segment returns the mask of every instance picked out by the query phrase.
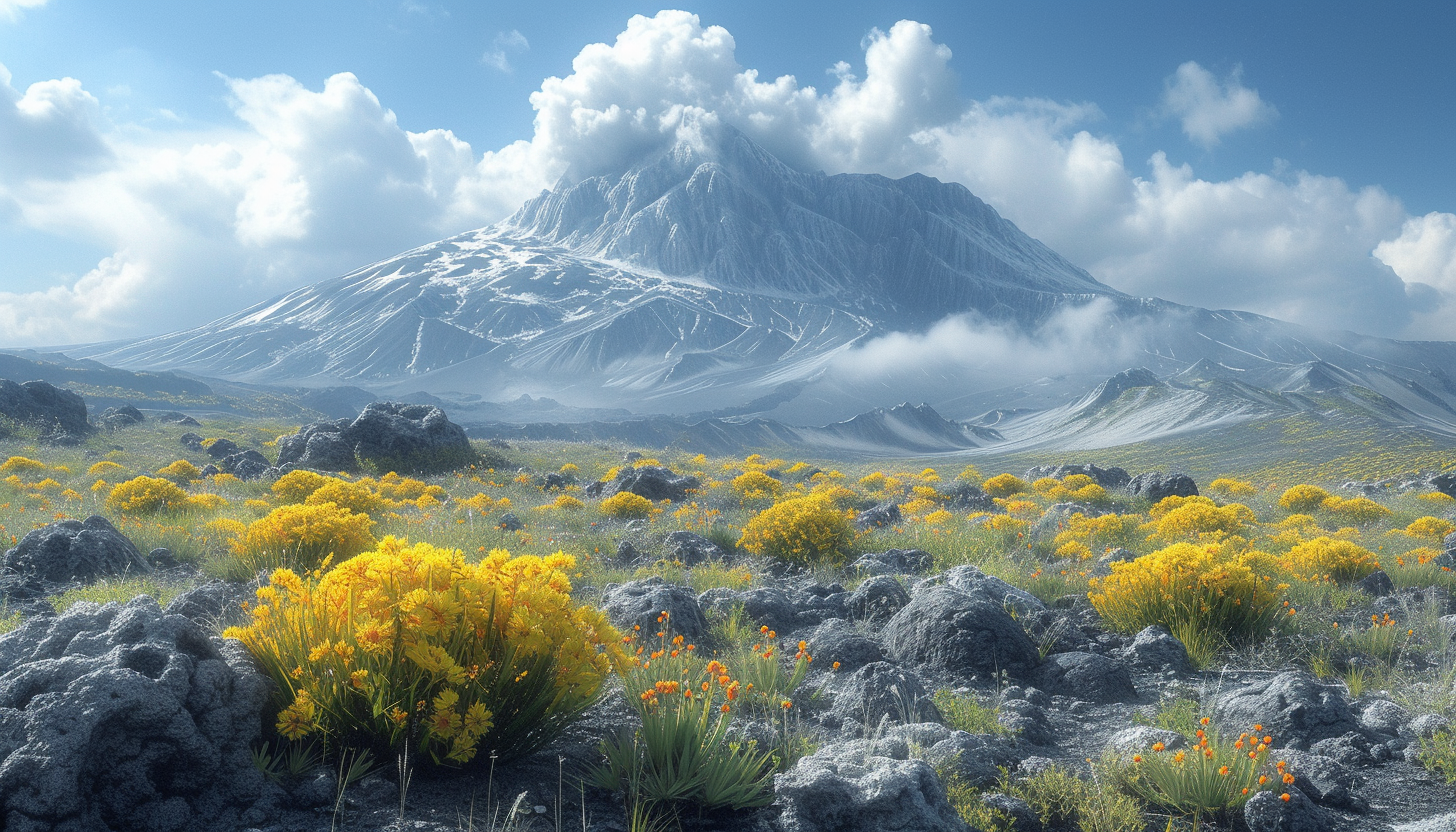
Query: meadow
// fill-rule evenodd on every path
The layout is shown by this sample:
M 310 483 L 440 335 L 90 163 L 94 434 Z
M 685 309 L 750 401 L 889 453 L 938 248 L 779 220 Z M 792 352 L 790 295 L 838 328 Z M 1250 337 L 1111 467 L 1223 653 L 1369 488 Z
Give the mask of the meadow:
M 823 732 L 795 713 L 837 668 L 815 667 L 809 646 L 747 620 L 739 609 L 713 619 L 702 647 L 684 641 L 664 615 L 659 632 L 614 627 L 597 607 L 611 586 L 654 577 L 701 592 L 815 583 L 851 592 L 870 576 L 853 564 L 862 554 L 914 549 L 930 554 L 930 576 L 966 564 L 1030 593 L 1053 611 L 1081 611 L 1106 632 L 1130 636 L 1158 624 L 1182 641 L 1197 671 L 1304 669 L 1356 700 L 1387 697 L 1411 713 L 1456 717 L 1450 598 L 1456 579 L 1446 540 L 1456 529 L 1456 499 L 1432 489 L 1385 487 L 1368 495 L 1339 488 L 1346 479 L 1393 480 L 1456 469 L 1456 455 L 1436 446 L 1384 452 L 1360 436 L 1316 464 L 1243 462 L 1221 472 L 1201 458 L 1198 495 L 1144 501 L 1080 475 L 1027 480 L 1026 464 L 1060 459 L 859 461 L 742 458 L 552 442 L 476 443 L 481 462 L 441 475 L 290 473 L 270 482 L 200 474 L 212 459 L 178 442 L 188 430 L 265 453 L 295 426 L 268 420 L 216 419 L 194 428 L 152 422 L 96 436 L 76 448 L 41 447 L 23 426 L 0 445 L 0 549 L 55 520 L 104 515 L 145 554 L 165 547 L 174 566 L 63 588 L 48 600 L 55 610 L 151 595 L 161 603 L 214 578 L 259 589 L 216 629 L 245 643 L 279 688 L 258 764 L 277 776 L 279 760 L 316 744 L 331 765 L 350 754 L 380 761 L 408 746 L 421 765 L 448 767 L 531 755 L 595 705 L 605 691 L 623 690 L 641 723 L 634 734 L 604 737 L 590 784 L 618 795 L 630 829 L 663 828 L 688 809 L 748 813 L 773 801 L 772 780 L 824 741 Z M 1103 759 L 1078 776 L 1062 768 L 1024 777 L 1005 771 L 999 789 L 1032 807 L 1046 828 L 1131 829 L 1224 825 L 1251 795 L 1288 784 L 1249 726 L 1208 726 L 1211 702 L 1161 701 L 1145 719 L 1189 735 L 1191 760 L 1148 750 L 1132 759 Z M 945 685 L 934 692 L 946 723 L 974 734 L 1003 736 L 998 688 Z M 657 502 L 626 493 L 598 501 L 585 488 L 644 466 L 663 466 L 700 482 L 686 500 Z M 983 829 L 1010 829 L 1012 818 L 981 799 L 990 788 L 972 787 L 943 772 L 949 800 L 965 820 Z M 1456 737 L 1443 730 L 1423 739 L 1419 760 L 1435 775 L 1456 783 Z M 700 534 L 728 556 L 691 565 L 675 560 L 660 541 L 675 530 Z M 1063 460 L 1167 470 L 1147 448 Z M 899 520 L 864 530 L 855 521 L 874 506 L 898 506 Z M 1056 650 L 1057 631 L 1023 621 L 1043 655 Z M 1394 588 L 1382 602 L 1360 583 L 1379 570 Z M 739 742 L 738 719 L 768 725 L 756 742 Z M 22 623 L 22 609 L 0 607 L 0 633 Z M 1313 439 L 1286 425 L 1291 450 Z M 624 547 L 648 558 L 619 558 Z

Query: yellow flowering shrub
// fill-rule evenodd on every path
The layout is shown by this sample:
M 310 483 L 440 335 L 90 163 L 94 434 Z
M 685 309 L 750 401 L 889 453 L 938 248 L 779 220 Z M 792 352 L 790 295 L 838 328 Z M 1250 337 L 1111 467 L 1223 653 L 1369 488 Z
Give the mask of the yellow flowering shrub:
M 366 479 L 359 481 L 374 487 L 381 497 L 396 501 L 406 501 L 418 503 L 423 498 L 427 497 L 436 502 L 443 501 L 447 495 L 443 487 L 412 478 L 402 476 L 396 472 L 391 471 L 379 478 L 377 482 Z
M 180 509 L 187 505 L 188 497 L 186 492 L 170 480 L 142 475 L 121 483 L 112 488 L 105 501 L 105 505 L 109 510 L 128 515 L 148 515 Z
M 583 508 L 584 504 L 581 500 L 569 494 L 559 494 L 553 502 L 537 507 L 540 510 L 577 510 Z
M 1258 490 L 1253 484 L 1232 478 L 1220 477 L 1209 483 L 1207 490 L 1213 493 L 1233 497 L 1249 497 L 1257 494 Z
M 995 514 L 980 521 L 980 526 L 997 538 L 1002 548 L 1019 548 L 1030 525 L 1028 521 L 1003 514 Z
M 1323 505 L 1324 510 L 1343 520 L 1361 525 L 1372 523 L 1392 515 L 1391 510 L 1367 497 L 1357 497 L 1346 499 L 1332 495 Z
M 201 471 L 193 464 L 186 460 L 177 460 L 157 470 L 158 475 L 181 485 L 197 480 L 201 478 Z
M 1170 496 L 1157 504 L 1150 513 L 1155 519 L 1141 527 L 1148 535 L 1148 540 L 1157 543 L 1166 543 L 1179 540 L 1200 540 L 1215 542 L 1228 536 L 1244 533 L 1256 519 L 1252 510 L 1243 504 L 1233 502 L 1220 507 L 1207 497 L 1194 496 L 1186 498 Z
M 310 505 L 291 504 L 275 508 L 263 517 L 249 525 L 246 531 L 233 545 L 234 551 L 253 566 L 290 565 L 313 569 L 331 555 L 337 560 L 348 558 L 374 547 L 377 543 L 372 533 L 374 522 L 368 515 L 358 514 L 332 503 Z
M 363 482 L 350 482 L 335 478 L 327 478 L 302 501 L 307 505 L 317 505 L 329 502 L 358 514 L 377 516 L 393 506 L 392 502 L 378 494 Z
M 0 464 L 0 473 L 16 475 L 29 475 L 43 473 L 49 469 L 45 464 L 37 460 L 21 456 L 11 456 Z
M 634 493 L 624 491 L 613 495 L 601 501 L 600 509 L 606 516 L 618 519 L 645 519 L 650 517 L 658 510 L 652 501 Z
M 495 505 L 496 501 L 486 493 L 480 492 L 470 497 L 454 500 L 455 510 L 466 510 L 481 514 L 488 513 Z
M 1287 489 L 1278 500 L 1280 507 L 1292 512 L 1305 513 L 1321 508 L 1332 495 L 1324 489 L 1314 485 L 1300 484 Z
M 1404 530 L 1405 534 L 1415 539 L 1436 542 L 1443 541 L 1445 537 L 1456 530 L 1456 526 L 1444 519 L 1431 516 L 1423 516 L 1410 523 Z
M 512 760 L 544 746 L 596 700 L 605 677 L 625 663 L 618 634 L 596 608 L 571 603 L 569 573 L 576 561 L 567 554 L 513 557 L 506 550 L 493 550 L 478 564 L 467 563 L 460 551 L 384 538 L 374 550 L 341 562 L 320 577 L 277 570 L 268 586 L 259 588 L 248 626 L 231 628 L 223 635 L 241 640 L 277 685 L 281 698 L 276 727 L 290 740 L 319 735 L 336 747 L 367 747 L 391 756 L 412 741 L 416 752 L 438 764 L 459 765 L 489 754 Z
M 192 507 L 210 511 L 226 506 L 228 502 L 225 498 L 220 495 L 213 493 L 202 493 L 188 497 L 187 504 Z
M 310 495 L 327 481 L 332 478 L 307 470 L 299 469 L 287 473 L 277 479 L 271 486 L 271 490 L 282 503 L 302 503 Z
M 1296 543 L 1284 557 L 1284 562 L 1291 573 L 1307 580 L 1327 579 L 1343 584 L 1366 577 L 1377 568 L 1375 554 L 1351 541 L 1322 536 L 1315 539 Z
M 1211 546 L 1179 542 L 1131 561 L 1111 564 L 1111 575 L 1091 582 L 1090 600 L 1109 626 L 1124 632 L 1134 633 L 1151 624 L 1162 624 L 1187 644 L 1193 653 L 1208 636 L 1232 643 L 1246 642 L 1267 631 L 1279 617 L 1284 584 L 1274 584 L 1265 571 L 1270 558 L 1262 553 L 1236 550 L 1234 546 Z
M 1142 524 L 1139 515 L 1126 515 L 1110 514 L 1097 517 L 1088 517 L 1079 512 L 1071 515 L 1052 542 L 1058 551 L 1073 544 L 1079 544 L 1082 548 L 1074 551 L 1088 553 L 1082 557 L 1114 548 L 1135 548 L 1141 541 L 1140 529 Z
M 91 477 L 103 477 L 120 473 L 124 473 L 125 468 L 116 462 L 109 460 L 102 460 L 91 465 L 86 474 Z
M 1031 488 L 1024 480 L 1009 473 L 1004 473 L 988 479 L 983 483 L 982 488 L 985 493 L 992 497 L 1008 497 L 1015 494 L 1027 493 Z
M 779 496 L 783 489 L 783 483 L 760 470 L 749 470 L 734 478 L 730 484 L 732 491 L 738 496 L 740 503 L 745 505 L 771 502 Z
M 746 523 L 738 544 L 749 552 L 803 565 L 822 563 L 838 566 L 846 562 L 854 537 L 854 530 L 846 514 L 835 507 L 833 502 L 819 494 L 786 499 L 758 513 Z

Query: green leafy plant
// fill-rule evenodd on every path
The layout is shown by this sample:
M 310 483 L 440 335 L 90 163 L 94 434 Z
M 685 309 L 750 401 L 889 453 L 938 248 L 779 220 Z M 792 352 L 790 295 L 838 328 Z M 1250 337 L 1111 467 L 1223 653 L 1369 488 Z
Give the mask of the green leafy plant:
M 1456 733 L 1448 729 L 1439 731 L 1428 737 L 1421 738 L 1418 759 L 1422 766 L 1442 777 L 1449 784 L 1456 784 Z
M 1273 738 L 1260 734 L 1263 726 L 1257 725 L 1234 740 L 1224 739 L 1211 729 L 1210 720 L 1205 716 L 1195 734 L 1188 736 L 1190 748 L 1174 750 L 1159 742 L 1146 751 L 1134 755 L 1129 786 L 1150 803 L 1163 807 L 1174 814 L 1191 817 L 1195 830 L 1205 816 L 1221 816 L 1242 806 L 1255 792 L 1294 781 L 1282 761 L 1271 768 L 1268 764 L 1268 750 Z
M 954 729 L 974 734 L 990 734 L 1005 735 L 1011 732 L 998 721 L 999 708 L 985 706 L 976 696 L 959 694 L 949 689 L 943 688 L 936 691 L 931 698 L 945 719 L 945 724 Z

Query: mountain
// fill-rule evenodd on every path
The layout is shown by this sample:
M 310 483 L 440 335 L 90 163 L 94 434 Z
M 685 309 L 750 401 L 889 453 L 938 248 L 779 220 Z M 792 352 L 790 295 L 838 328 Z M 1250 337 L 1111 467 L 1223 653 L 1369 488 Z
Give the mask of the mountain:
M 681 143 L 617 174 L 559 183 L 502 221 L 301 289 L 192 330 L 69 350 L 71 354 L 130 369 L 179 370 L 238 383 L 367 389 L 368 394 L 444 401 L 463 423 L 532 422 L 537 430 L 559 430 L 541 418 L 639 423 L 649 433 L 752 446 L 786 440 L 936 451 L 1004 444 L 1006 448 L 1095 447 L 1298 413 L 1456 434 L 1456 343 L 1404 342 L 1303 327 L 1245 312 L 1200 309 L 1116 292 L 1025 234 L 963 187 L 924 176 L 829 175 L 792 169 L 728 126 L 700 143 Z M 995 365 L 954 344 L 941 346 L 956 362 L 908 351 L 870 373 L 857 372 L 878 336 L 923 332 L 962 312 L 977 331 L 1025 334 Z M 930 401 L 936 418 L 871 408 L 906 399 Z M 1035 372 L 1020 356 L 1042 348 L 1044 365 L 1060 356 L 1077 371 Z M 1082 338 L 1058 346 L 1056 328 L 1066 315 L 1084 318 Z M 852 429 L 831 423 L 870 410 Z M 1107 378 L 1128 365 L 1142 370 Z
M 1121 296 L 1017 229 L 963 187 L 916 175 L 897 180 L 877 176 L 804 173 L 789 168 L 729 127 L 709 148 L 685 143 L 617 177 L 594 177 L 544 193 L 495 226 L 450 238 L 275 299 L 195 329 L 116 345 L 101 345 L 72 352 L 122 367 L 173 368 L 230 379 L 281 384 L 346 384 L 487 395 L 494 400 L 546 394 L 573 404 L 626 406 L 668 412 L 732 407 L 812 377 L 837 354 L 871 334 L 927 326 L 948 313 L 973 310 L 992 319 L 1030 326 L 1069 302 Z

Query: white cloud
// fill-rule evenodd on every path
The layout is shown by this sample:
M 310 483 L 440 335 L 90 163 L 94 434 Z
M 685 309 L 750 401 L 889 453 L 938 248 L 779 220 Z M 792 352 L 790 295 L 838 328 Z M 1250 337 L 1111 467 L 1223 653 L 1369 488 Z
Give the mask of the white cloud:
M 15 20 L 19 18 L 23 10 L 30 8 L 37 8 L 45 5 L 48 0 L 0 0 L 0 19 Z
M 353 74 L 338 73 L 316 91 L 287 76 L 223 80 L 239 122 L 199 133 L 102 124 L 96 99 L 72 78 L 32 85 L 25 93 L 0 86 L 0 217 L 109 248 L 115 254 L 69 286 L 31 294 L 0 294 L 0 330 L 31 343 L 91 340 L 180 328 L 417 245 L 501 218 L 563 175 L 578 178 L 613 170 L 719 122 L 734 125 L 792 164 L 831 172 L 924 173 L 963 183 L 1008 218 L 1118 289 L 1216 308 L 1236 308 L 1383 335 L 1456 337 L 1450 213 L 1411 220 L 1391 194 L 1308 173 L 1250 173 L 1212 182 L 1156 153 L 1145 165 L 1129 166 L 1116 142 L 1094 132 L 1103 115 L 1094 104 L 1028 99 L 961 100 L 949 50 L 922 24 L 906 20 L 865 37 L 863 69 L 837 63 L 823 91 L 787 75 L 769 81 L 737 63 L 733 35 L 682 11 L 632 18 L 613 43 L 584 46 L 566 76 L 546 78 L 530 100 L 536 111 L 533 137 L 483 154 L 446 129 L 408 130 Z M 1189 133 L 1215 138 L 1269 111 L 1235 74 L 1220 84 L 1195 64 L 1184 64 L 1168 89 L 1189 89 L 1187 113 L 1212 112 Z
M 491 49 L 483 54 L 481 61 L 503 72 L 510 73 L 514 71 L 509 61 L 509 55 L 515 53 L 529 50 L 529 43 L 526 37 L 516 29 L 509 32 L 498 33 L 493 39 Z
M 1238 65 L 1221 84 L 1213 74 L 1194 61 L 1188 61 L 1178 67 L 1174 75 L 1166 79 L 1163 104 L 1167 112 L 1180 118 L 1184 133 L 1194 142 L 1207 149 L 1218 145 L 1223 136 L 1234 131 L 1265 123 L 1277 117 L 1277 109 L 1260 99 L 1258 91 L 1242 85 L 1242 68 Z

